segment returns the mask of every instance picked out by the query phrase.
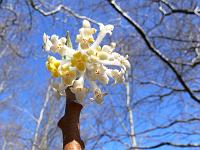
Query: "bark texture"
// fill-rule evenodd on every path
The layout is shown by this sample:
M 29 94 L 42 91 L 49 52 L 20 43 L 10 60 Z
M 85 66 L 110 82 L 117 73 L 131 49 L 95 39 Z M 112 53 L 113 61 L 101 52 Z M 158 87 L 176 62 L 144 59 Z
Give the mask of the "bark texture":
M 82 105 L 75 102 L 74 103 L 75 98 L 75 95 L 71 92 L 69 88 L 67 89 L 66 90 L 66 104 L 65 113 L 63 117 L 59 120 L 58 124 L 59 128 L 61 128 L 63 136 L 63 149 L 66 150 L 83 150 L 85 146 L 84 147 L 84 143 L 81 139 L 80 134 L 80 125 L 79 123 L 80 113 L 83 107 L 82 106 Z

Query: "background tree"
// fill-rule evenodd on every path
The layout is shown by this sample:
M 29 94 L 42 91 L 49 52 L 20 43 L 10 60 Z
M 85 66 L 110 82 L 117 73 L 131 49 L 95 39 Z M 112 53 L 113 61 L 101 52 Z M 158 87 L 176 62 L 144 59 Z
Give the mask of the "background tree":
M 45 55 L 41 50 L 43 32 L 50 34 L 56 33 L 63 36 L 69 29 L 71 36 L 73 42 L 83 19 L 88 19 L 95 28 L 98 22 L 116 25 L 112 38 L 107 38 L 108 42 L 112 41 L 117 43 L 117 51 L 124 54 L 128 54 L 132 65 L 131 71 L 127 75 L 127 80 L 125 84 L 121 85 L 105 87 L 109 92 L 103 105 L 98 106 L 87 101 L 81 117 L 82 137 L 86 145 L 86 149 L 150 149 L 159 148 L 176 149 L 180 148 L 191 149 L 198 149 L 200 145 L 200 131 L 199 124 L 200 118 L 199 114 L 200 100 L 199 96 L 200 90 L 199 82 L 200 31 L 199 26 L 200 22 L 199 13 L 200 2 L 197 0 L 156 0 L 140 1 L 136 0 L 116 1 L 86 1 L 82 0 L 72 1 L 49 1 L 35 0 L 15 1 L 3 0 L 0 3 L 0 64 L 2 69 L 0 71 L 0 121 L 0 144 L 3 149 L 62 149 L 61 133 L 57 127 L 57 122 L 63 112 L 64 100 L 56 101 L 58 98 L 49 86 L 52 80 L 47 80 L 51 77 L 44 68 Z

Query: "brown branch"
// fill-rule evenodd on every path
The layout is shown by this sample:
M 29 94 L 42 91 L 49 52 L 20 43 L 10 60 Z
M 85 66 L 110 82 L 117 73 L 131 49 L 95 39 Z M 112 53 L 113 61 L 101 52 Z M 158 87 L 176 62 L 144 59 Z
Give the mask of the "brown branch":
M 67 97 L 66 104 L 65 113 L 63 117 L 59 120 L 58 125 L 61 128 L 63 136 L 63 146 L 64 150 L 81 150 L 85 148 L 84 143 L 81 139 L 80 134 L 80 127 L 79 120 L 80 114 L 82 107 L 82 105 L 75 102 L 74 103 L 75 97 L 75 95 L 71 92 L 69 88 L 67 88 L 65 92 L 66 92 L 66 99 Z

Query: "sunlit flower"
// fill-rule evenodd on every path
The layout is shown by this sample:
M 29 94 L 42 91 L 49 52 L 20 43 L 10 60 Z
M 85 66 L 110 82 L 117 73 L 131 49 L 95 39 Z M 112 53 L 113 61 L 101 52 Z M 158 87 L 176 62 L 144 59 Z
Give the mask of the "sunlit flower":
M 102 93 L 100 89 L 96 89 L 94 92 L 94 98 L 97 104 L 101 104 L 103 101 L 104 96 L 108 94 L 106 93 Z
M 114 28 L 114 26 L 112 25 L 108 25 L 104 26 L 103 24 L 100 24 L 99 29 L 100 27 L 100 31 L 97 37 L 97 38 L 91 47 L 94 48 L 98 46 L 99 46 L 99 45 L 107 33 L 109 33 L 111 35 Z
M 102 93 L 101 89 L 98 87 L 94 81 L 91 81 L 90 83 L 93 91 L 94 93 L 93 99 L 92 97 L 91 100 L 96 100 L 94 101 L 98 104 L 101 104 L 103 102 L 104 98 L 105 95 L 106 97 L 107 93 Z
M 100 24 L 100 32 L 103 34 L 110 33 L 108 34 L 112 35 L 112 30 L 113 32 L 114 26 L 112 25 L 108 25 L 104 26 L 103 24 Z
M 124 72 L 122 71 L 120 71 L 116 69 L 115 70 L 111 70 L 111 75 L 115 81 L 115 84 L 119 83 L 123 83 L 125 80 L 124 76 Z
M 63 37 L 59 37 L 56 35 L 52 35 L 50 39 L 50 37 L 44 33 L 43 38 L 43 49 L 47 51 L 51 51 L 60 55 L 62 59 L 58 60 L 54 56 L 49 56 L 46 62 L 46 67 L 51 73 L 53 77 L 61 77 L 61 83 L 53 87 L 54 90 L 58 92 L 56 94 L 65 95 L 65 89 L 69 86 L 71 91 L 75 94 L 76 98 L 76 102 L 82 104 L 85 97 L 89 91 L 84 85 L 86 78 L 90 84 L 90 92 L 93 92 L 93 98 L 90 98 L 98 104 L 102 104 L 104 97 L 107 93 L 102 92 L 100 88 L 97 85 L 97 83 L 105 84 L 109 84 L 109 78 L 113 78 L 115 84 L 125 82 L 125 78 L 124 76 L 126 72 L 131 66 L 131 65 L 128 59 L 128 55 L 125 57 L 114 51 L 117 44 L 113 42 L 108 45 L 102 45 L 101 43 L 103 39 L 107 34 L 111 35 L 114 28 L 114 25 L 107 25 L 99 24 L 99 32 L 96 39 L 92 36 L 96 33 L 96 29 L 91 27 L 90 21 L 84 20 L 83 19 L 83 23 L 76 38 L 76 42 L 78 42 L 77 49 L 73 49 L 70 38 L 68 33 L 67 38 Z M 116 70 L 120 68 L 122 70 Z
M 123 67 L 124 70 L 129 69 L 131 67 L 130 63 L 128 59 L 128 55 L 126 55 L 126 57 L 123 56 L 118 53 L 114 52 L 113 51 L 112 56 L 109 57 L 109 60 L 111 61 L 115 61 L 115 63 L 118 67 L 119 66 Z M 109 63 L 113 64 L 112 63 L 112 62 Z
M 44 33 L 43 36 L 43 49 L 46 51 L 50 51 L 50 49 L 52 45 L 52 43 L 49 39 L 50 37 Z
M 76 78 L 76 71 L 73 70 L 69 68 L 71 67 L 67 65 L 69 64 L 64 64 L 63 66 L 62 64 L 59 70 L 59 72 L 62 77 L 62 79 L 65 85 L 69 85 L 69 86 L 73 84 L 73 82 Z
M 111 45 L 105 45 L 102 47 L 102 51 L 106 52 L 111 54 L 115 48 L 116 47 L 116 43 L 112 42 L 114 43 L 111 43 Z
M 49 56 L 47 61 L 46 62 L 46 66 L 48 70 L 49 71 L 50 71 L 53 77 L 59 77 L 60 75 L 58 69 L 58 68 L 60 65 L 60 61 L 55 58 L 56 57 L 50 56 Z
M 90 22 L 87 20 L 83 20 L 83 27 L 86 28 L 91 28 Z
M 87 60 L 87 55 L 86 54 L 82 54 L 79 50 L 78 52 L 76 52 L 73 56 L 71 60 L 71 64 L 72 66 L 77 68 L 77 70 L 81 72 L 84 71 L 85 71 L 86 67 L 86 65 L 88 58 Z
M 121 55 L 118 57 L 118 59 L 120 62 L 123 68 L 126 69 L 127 68 L 128 70 L 131 66 L 130 63 L 128 59 L 128 55 L 125 56 L 127 57 L 125 57 Z
M 83 103 L 82 102 L 89 90 L 88 89 L 84 87 L 84 77 L 82 76 L 77 80 L 75 81 L 73 87 L 70 88 L 73 93 L 75 94 L 76 98 L 76 99 L 79 103 Z
M 108 84 L 109 80 L 109 79 L 106 73 L 106 68 L 102 65 L 95 64 L 93 65 L 89 68 L 87 69 L 89 69 L 88 73 L 88 77 L 92 80 L 94 80 L 92 81 L 98 80 L 103 84 Z
M 109 53 L 108 53 L 104 51 L 99 51 L 101 52 L 98 52 L 97 56 L 98 56 L 100 60 L 105 60 L 109 58 Z
M 84 20 L 83 23 L 83 27 L 79 30 L 79 34 L 77 35 L 76 40 L 79 44 L 80 42 L 80 47 L 83 49 L 88 49 L 90 45 L 90 44 L 94 42 L 93 35 L 96 31 L 96 30 L 95 28 L 91 28 L 91 26 L 89 22 L 90 21 Z
M 59 39 L 59 37 L 55 35 L 52 35 L 51 38 L 52 45 L 50 49 L 51 49 L 52 52 L 56 53 L 57 52 L 61 54 L 65 51 L 67 50 L 66 42 L 66 38 L 64 37 L 63 37 Z

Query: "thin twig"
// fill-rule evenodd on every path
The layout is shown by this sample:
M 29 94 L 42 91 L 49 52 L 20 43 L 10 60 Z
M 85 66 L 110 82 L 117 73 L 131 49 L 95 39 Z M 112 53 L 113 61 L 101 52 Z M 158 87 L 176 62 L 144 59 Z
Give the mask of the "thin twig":
M 193 100 L 200 104 L 200 99 L 193 94 L 193 90 L 192 92 L 191 90 L 185 82 L 181 75 L 178 72 L 174 66 L 170 62 L 168 58 L 159 51 L 153 44 L 148 37 L 146 33 L 141 26 L 126 13 L 122 10 L 120 6 L 116 4 L 115 0 L 108 0 L 108 1 L 113 8 L 126 20 L 133 26 L 140 35 L 146 44 L 149 49 L 152 52 L 163 62 L 169 67 L 176 76 L 181 85 L 182 85 L 187 92 Z

